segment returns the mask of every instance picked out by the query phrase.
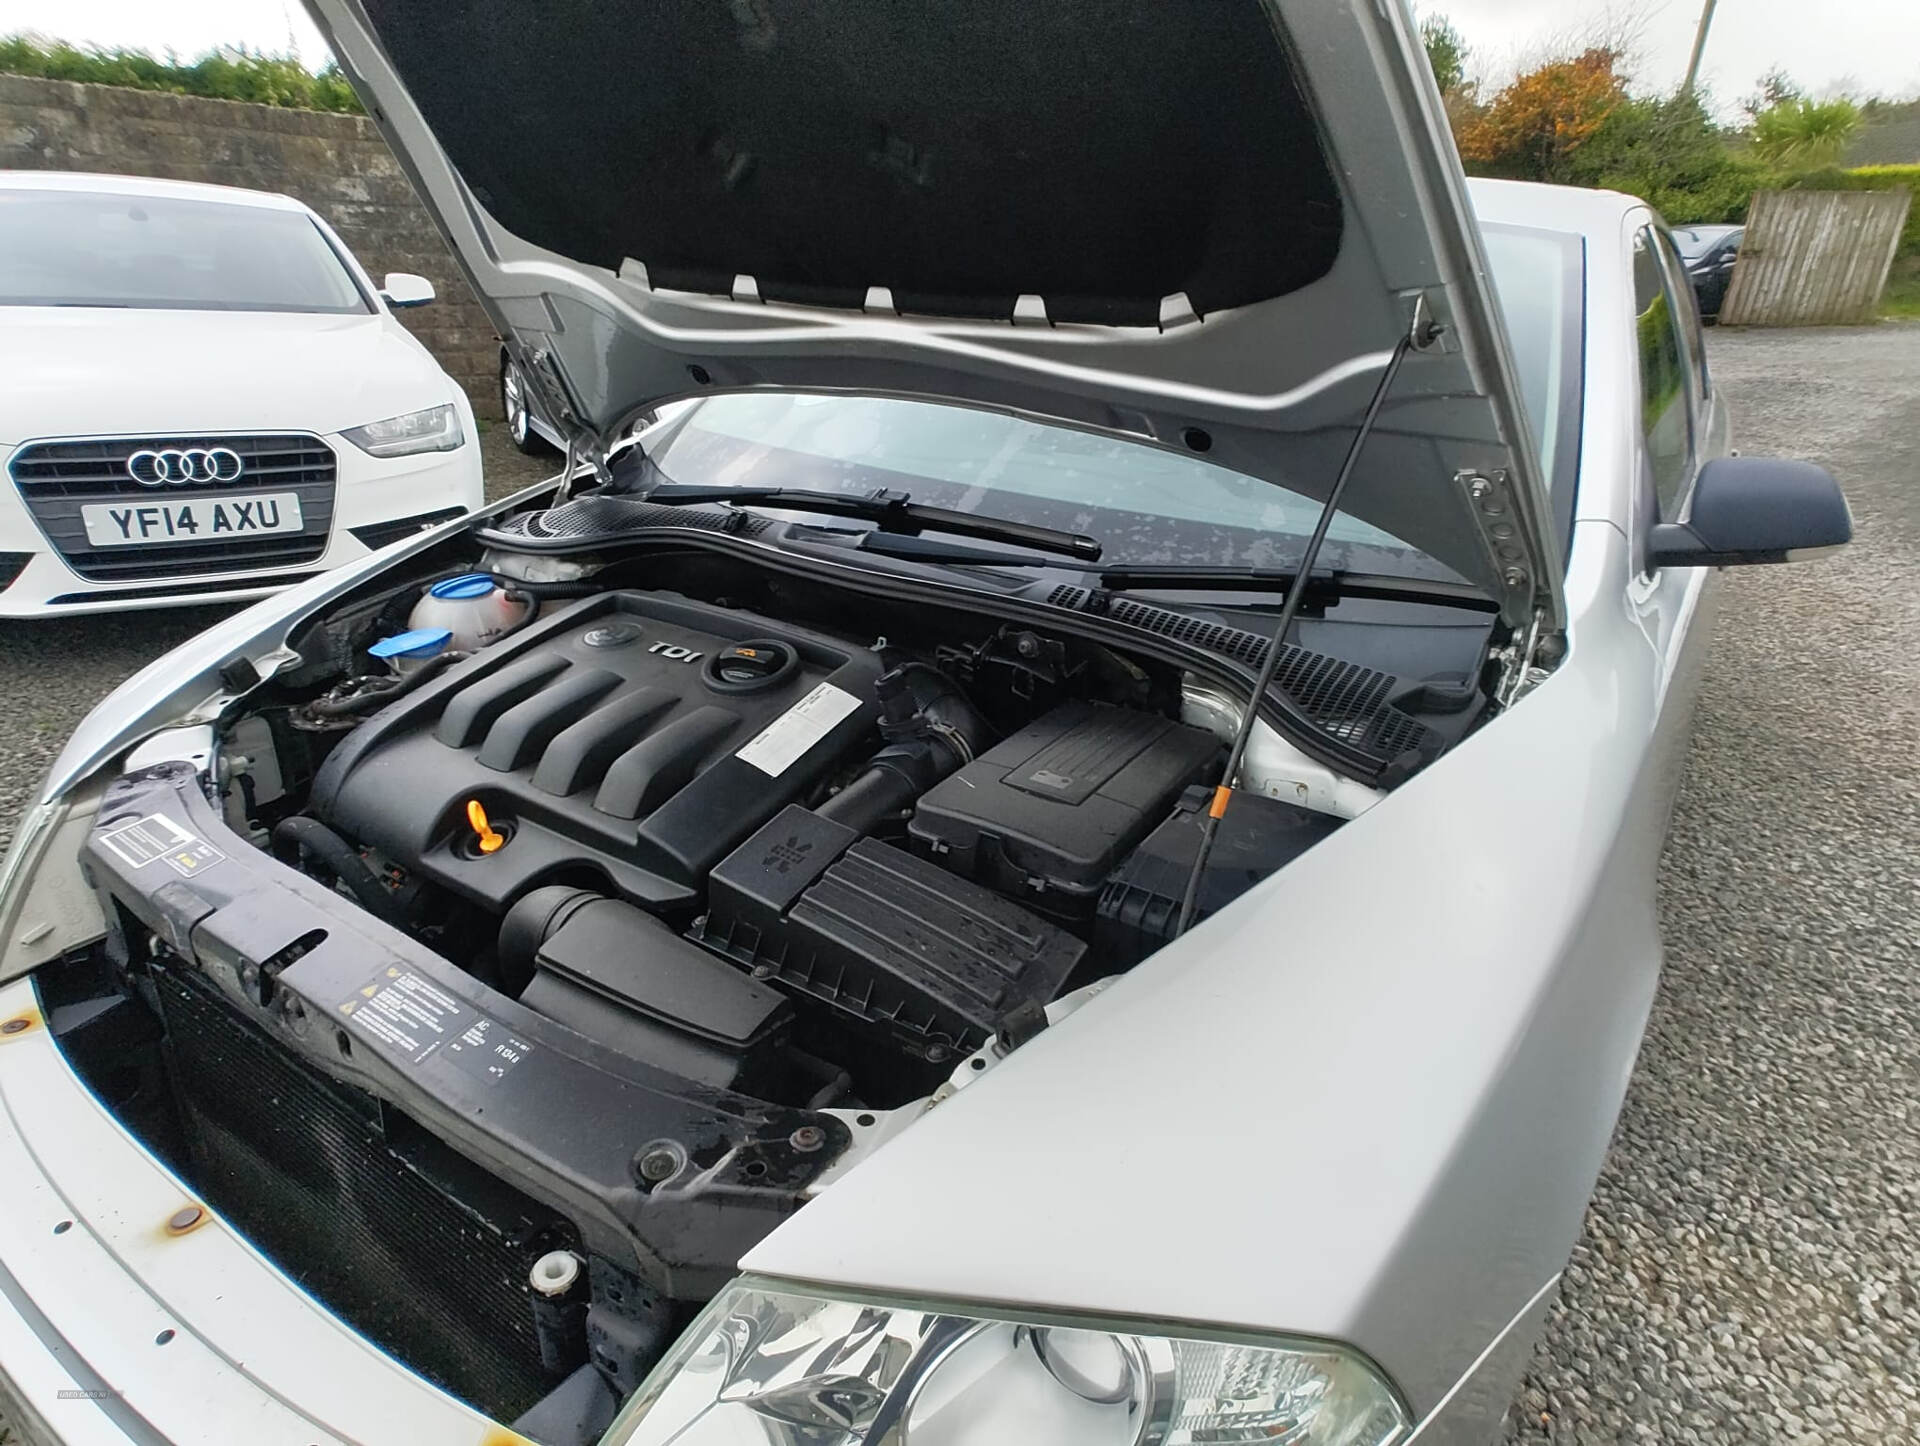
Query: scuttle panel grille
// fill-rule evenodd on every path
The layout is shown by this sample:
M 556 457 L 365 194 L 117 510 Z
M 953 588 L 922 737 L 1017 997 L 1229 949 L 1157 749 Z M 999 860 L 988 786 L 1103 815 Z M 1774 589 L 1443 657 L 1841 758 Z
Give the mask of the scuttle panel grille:
M 1394 675 L 1292 645 L 1284 646 L 1273 685 L 1325 733 L 1386 763 L 1410 750 L 1439 744 L 1439 736 L 1418 720 L 1391 706 L 1388 700 L 1401 684 Z M 1272 640 L 1255 632 L 1221 625 L 1126 598 L 1109 598 L 1102 614 L 1130 626 L 1206 649 L 1256 669 L 1266 658 Z M 1092 595 L 1087 588 L 1062 584 L 1048 596 L 1052 606 L 1084 610 Z

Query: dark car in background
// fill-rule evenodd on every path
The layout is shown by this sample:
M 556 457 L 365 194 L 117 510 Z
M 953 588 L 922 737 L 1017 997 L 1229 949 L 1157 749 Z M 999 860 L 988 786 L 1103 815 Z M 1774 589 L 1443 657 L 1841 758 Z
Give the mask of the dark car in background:
M 1744 226 L 1719 224 L 1673 228 L 1671 234 L 1697 298 L 1702 320 L 1710 323 L 1716 321 L 1727 293 L 1744 233 Z

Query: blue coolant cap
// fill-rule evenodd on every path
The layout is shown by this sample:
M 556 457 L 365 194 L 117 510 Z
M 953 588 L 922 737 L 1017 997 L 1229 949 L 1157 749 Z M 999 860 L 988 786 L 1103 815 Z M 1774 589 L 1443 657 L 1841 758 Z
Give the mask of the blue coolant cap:
M 452 641 L 452 630 L 442 627 L 416 629 L 381 639 L 370 646 L 367 651 L 375 658 L 390 659 L 398 657 L 425 658 L 437 655 Z
M 484 573 L 471 573 L 439 581 L 429 588 L 429 595 L 437 599 L 449 599 L 466 600 L 485 597 L 495 589 L 493 578 Z

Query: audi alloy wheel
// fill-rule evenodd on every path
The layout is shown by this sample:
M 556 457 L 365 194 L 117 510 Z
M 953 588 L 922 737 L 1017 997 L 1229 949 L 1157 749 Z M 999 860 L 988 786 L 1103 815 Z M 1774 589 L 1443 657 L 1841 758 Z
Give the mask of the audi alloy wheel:
M 511 439 L 516 449 L 528 456 L 543 456 L 549 454 L 555 449 L 533 428 L 528 393 L 518 366 L 503 351 L 500 370 L 500 389 L 502 412 Z

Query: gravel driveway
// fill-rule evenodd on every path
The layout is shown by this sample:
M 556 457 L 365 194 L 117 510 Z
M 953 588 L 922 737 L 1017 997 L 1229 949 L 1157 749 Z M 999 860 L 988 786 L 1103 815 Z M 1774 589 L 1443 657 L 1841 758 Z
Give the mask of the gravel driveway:
M 1510 1420 L 1509 1441 L 1871 1443 L 1920 1440 L 1920 831 L 1920 323 L 1869 329 L 1711 335 L 1714 374 L 1733 398 L 1742 449 L 1822 460 L 1848 487 L 1860 540 L 1837 559 L 1731 573 L 1663 878 L 1668 964 L 1634 1085 L 1549 1332 Z M 198 610 L 0 627 L 0 815 L 6 830 L 55 750 L 92 701 L 150 656 L 202 628 L 218 613 Z M 485 438 L 493 495 L 552 470 L 514 454 L 497 426 Z

